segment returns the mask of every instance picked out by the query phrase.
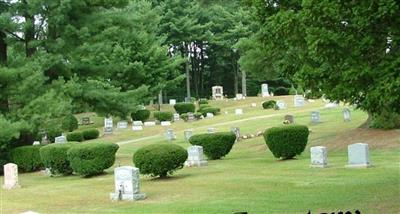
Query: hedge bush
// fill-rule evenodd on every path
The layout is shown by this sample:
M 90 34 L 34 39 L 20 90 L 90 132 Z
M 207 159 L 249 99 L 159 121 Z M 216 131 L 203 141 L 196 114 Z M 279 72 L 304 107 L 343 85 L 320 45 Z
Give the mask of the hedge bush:
M 84 140 L 89 140 L 98 138 L 100 134 L 99 130 L 95 129 L 88 129 L 83 131 L 82 132 L 82 133 Z
M 284 87 L 277 87 L 274 91 L 274 96 L 287 95 L 289 94 L 289 89 Z
M 134 165 L 140 169 L 140 173 L 145 174 L 149 174 L 152 176 L 159 176 L 162 178 L 166 177 L 171 174 L 176 170 L 182 168 L 188 156 L 187 151 L 181 147 L 177 145 L 171 144 L 153 144 L 141 148 L 135 153 L 133 157 L 133 161 Z
M 269 149 L 273 154 L 276 158 L 289 159 L 293 158 L 294 156 L 299 155 L 303 152 L 306 146 L 308 139 L 309 131 L 307 126 L 301 125 L 287 125 L 289 126 L 275 127 L 269 129 L 264 132 L 264 138 L 267 145 Z
M 140 109 L 142 110 L 138 110 L 135 112 L 131 113 L 131 117 L 133 121 L 141 121 L 143 122 L 147 120 L 148 118 L 149 120 L 150 115 L 150 111 L 146 109 Z
M 157 111 L 159 112 L 154 112 L 154 118 L 155 118 L 160 121 L 172 121 L 173 115 L 173 113 L 171 112 L 163 112 Z
M 174 108 L 177 113 L 181 114 L 190 112 L 194 112 L 195 110 L 195 104 L 191 103 L 178 103 L 174 105 Z
M 262 103 L 263 109 L 275 109 L 276 105 L 276 101 L 274 100 L 268 100 L 270 101 L 266 101 Z
M 62 128 L 63 130 L 71 132 L 77 129 L 78 127 L 78 121 L 76 117 L 73 115 L 71 114 L 63 118 L 62 123 Z
M 110 167 L 114 164 L 115 160 L 115 155 L 119 147 L 117 144 L 111 143 L 105 143 L 95 142 L 97 143 L 78 144 L 70 148 L 67 152 L 68 161 L 70 162 L 70 165 L 74 172 L 83 176 L 89 176 L 96 175 L 102 173 L 106 169 Z
M 202 111 L 203 109 L 213 107 L 207 104 L 202 104 L 200 105 L 199 106 L 199 110 L 197 111 Z
M 67 141 L 73 141 L 82 142 L 84 140 L 83 133 L 81 132 L 70 132 L 72 133 L 68 133 L 66 137 L 67 139 Z
M 223 157 L 229 153 L 232 148 L 232 147 L 236 140 L 236 137 L 234 133 L 230 132 L 215 132 L 217 133 L 213 133 L 201 134 L 195 135 L 190 138 L 189 141 L 192 145 L 197 145 L 202 146 L 205 154 L 209 159 L 219 159 Z
M 37 145 L 34 146 L 32 145 L 29 146 L 23 146 L 15 148 L 11 150 L 10 155 L 12 162 L 18 165 L 18 168 L 22 169 L 23 171 L 28 172 L 36 171 L 44 167 L 40 156 L 40 148 L 43 146 Z
M 51 173 L 54 174 L 60 174 L 67 175 L 72 174 L 73 171 L 71 167 L 67 156 L 67 151 L 73 146 L 77 144 L 75 143 L 59 143 L 55 144 L 51 144 L 44 146 L 40 149 L 40 156 L 43 163 L 46 168 L 50 168 Z
M 204 109 L 197 111 L 199 112 L 204 116 L 208 115 L 206 114 L 209 113 L 214 113 L 212 114 L 216 115 L 220 112 L 220 108 L 212 107 L 208 107 L 206 108 L 202 108 Z
M 208 101 L 205 99 L 200 99 L 198 102 L 199 105 L 206 104 L 208 104 Z

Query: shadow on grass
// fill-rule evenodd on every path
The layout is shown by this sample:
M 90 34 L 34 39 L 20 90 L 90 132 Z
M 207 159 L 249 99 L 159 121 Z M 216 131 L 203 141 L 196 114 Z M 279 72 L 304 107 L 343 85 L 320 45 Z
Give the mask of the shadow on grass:
M 165 177 L 150 177 L 149 179 L 145 179 L 152 182 L 165 182 L 178 180 L 183 179 L 194 175 L 190 174 L 181 174 L 179 175 L 172 175 Z

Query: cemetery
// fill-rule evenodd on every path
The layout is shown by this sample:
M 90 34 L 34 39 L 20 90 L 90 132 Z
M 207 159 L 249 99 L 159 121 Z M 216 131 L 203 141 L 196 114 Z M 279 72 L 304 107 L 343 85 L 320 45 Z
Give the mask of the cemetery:
M 1 0 L 0 8 L 0 214 L 89 213 L 182 214 L 222 214 L 291 213 L 298 214 L 400 213 L 400 15 L 400 2 L 395 0 L 335 1 L 275 1 L 253 0 L 212 1 L 200 0 L 150 0 L 87 1 Z

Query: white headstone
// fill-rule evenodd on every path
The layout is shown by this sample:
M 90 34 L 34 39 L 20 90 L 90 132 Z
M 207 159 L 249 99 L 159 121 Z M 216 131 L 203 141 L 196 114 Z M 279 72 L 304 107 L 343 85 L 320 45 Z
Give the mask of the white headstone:
M 206 166 L 207 164 L 207 162 L 204 157 L 203 152 L 203 148 L 204 147 L 195 145 L 196 146 L 190 146 L 187 150 L 188 154 L 188 158 L 186 162 L 185 161 L 185 166 L 191 167 L 192 166 Z
M 142 126 L 143 124 L 143 122 L 141 121 L 133 121 L 132 124 L 134 126 Z
M 262 84 L 261 89 L 262 93 L 262 97 L 269 97 L 270 95 L 268 89 L 268 84 Z
M 8 163 L 3 166 L 4 172 L 4 182 L 3 189 L 12 189 L 20 187 L 19 183 L 18 182 L 18 167 L 16 164 L 12 163 Z
M 294 107 L 300 107 L 304 106 L 304 97 L 301 95 L 295 95 L 294 98 Z
M 213 86 L 212 89 L 212 95 L 213 99 L 218 100 L 222 100 L 224 98 L 223 93 L 223 87 L 221 86 Z
M 314 123 L 319 123 L 320 121 L 320 113 L 317 111 L 312 111 L 311 114 L 311 122 Z
M 176 139 L 176 135 L 174 133 L 173 129 L 167 129 L 166 132 L 166 137 L 168 141 L 171 141 Z
M 343 114 L 344 120 L 345 121 L 347 122 L 351 120 L 351 114 L 350 109 L 346 108 L 343 110 Z
M 243 94 L 236 94 L 236 100 L 240 100 L 244 99 Z
M 214 114 L 212 113 L 207 113 L 206 116 L 206 118 L 213 118 L 214 116 Z
M 170 99 L 169 102 L 170 105 L 175 105 L 176 104 L 176 100 L 174 99 Z
M 207 129 L 207 133 L 215 133 L 216 129 L 212 127 L 211 127 Z
M 67 138 L 63 135 L 60 136 L 56 137 L 55 138 L 55 143 L 66 143 L 67 142 Z
M 120 129 L 124 129 L 128 128 L 128 122 L 126 121 L 119 121 L 117 124 L 117 128 Z
M 235 109 L 235 114 L 238 115 L 242 115 L 243 113 L 243 109 Z
M 185 130 L 184 133 L 184 137 L 186 142 L 189 142 L 190 137 L 193 135 L 193 129 L 187 129 L 189 130 Z
M 330 102 L 326 104 L 325 107 L 326 108 L 336 108 L 338 105 L 338 103 L 334 102 Z
M 368 144 L 360 143 L 355 143 L 357 144 L 352 144 L 348 146 L 348 165 L 345 167 L 352 168 L 365 168 L 370 166 L 369 149 Z
M 169 121 L 161 121 L 161 126 L 170 126 L 171 124 L 171 122 Z
M 32 145 L 40 145 L 40 141 L 34 141 Z
M 251 107 L 257 107 L 257 104 L 255 103 L 251 103 Z
M 174 113 L 173 116 L 173 120 L 175 121 L 179 121 L 180 119 L 180 115 L 178 113 Z
M 148 122 L 144 122 L 144 126 L 154 126 L 157 124 L 153 121 L 146 121 Z
M 327 166 L 327 148 L 322 146 L 316 146 L 310 148 L 311 158 L 311 167 L 322 167 L 322 168 Z
M 110 198 L 113 200 L 139 200 L 147 198 L 145 193 L 140 193 L 140 184 L 139 169 L 134 167 L 128 166 L 123 166 L 114 169 L 115 188 L 115 192 L 114 193 L 110 193 Z
M 280 111 L 281 110 L 288 108 L 287 107 L 285 102 L 281 100 L 278 100 L 276 103 L 276 104 Z
M 188 121 L 194 121 L 195 119 L 195 117 L 193 113 L 191 112 L 189 112 L 187 113 L 188 117 Z
M 113 122 L 112 118 L 105 118 L 104 121 L 104 134 L 112 134 L 113 130 Z
M 132 130 L 135 131 L 139 131 L 143 130 L 143 127 L 141 126 L 132 126 Z

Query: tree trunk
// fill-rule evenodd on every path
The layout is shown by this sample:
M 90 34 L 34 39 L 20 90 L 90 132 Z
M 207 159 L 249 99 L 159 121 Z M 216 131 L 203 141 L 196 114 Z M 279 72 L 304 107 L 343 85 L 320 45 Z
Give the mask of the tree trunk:
M 234 95 L 236 98 L 236 94 L 238 94 L 238 76 L 237 67 L 235 62 L 233 59 L 233 61 L 232 65 L 233 63 L 234 80 Z
M 242 76 L 242 93 L 244 97 L 247 97 L 247 88 L 246 77 L 246 73 L 243 69 L 241 72 Z
M 162 91 L 161 89 L 158 95 L 158 103 L 159 107 L 158 110 L 161 111 L 161 106 L 163 103 Z
M 186 67 L 185 65 L 186 73 L 186 83 L 187 97 L 189 98 L 191 97 L 190 90 L 190 77 L 189 62 L 189 57 L 186 61 Z
M 372 122 L 373 118 L 372 113 L 368 112 L 368 117 L 366 121 L 364 123 L 359 126 L 359 128 L 363 128 L 365 129 L 369 128 Z
M 36 52 L 36 48 L 31 46 L 31 44 L 30 43 L 35 40 L 35 31 L 34 26 L 35 28 L 34 21 L 34 16 L 30 14 L 29 15 L 28 8 L 29 10 L 26 0 L 24 0 L 22 1 L 25 7 L 25 11 L 23 15 L 25 19 L 25 31 L 24 33 L 25 43 L 26 57 L 30 57 Z
M 6 38 L 6 34 L 4 32 L 0 31 L 0 65 L 6 65 L 7 63 L 7 45 L 5 40 Z

